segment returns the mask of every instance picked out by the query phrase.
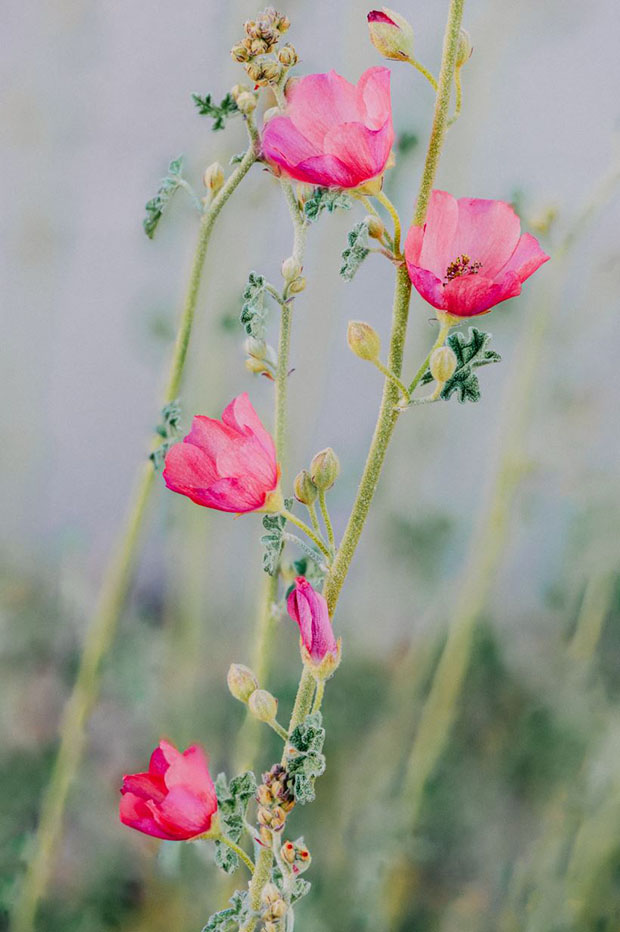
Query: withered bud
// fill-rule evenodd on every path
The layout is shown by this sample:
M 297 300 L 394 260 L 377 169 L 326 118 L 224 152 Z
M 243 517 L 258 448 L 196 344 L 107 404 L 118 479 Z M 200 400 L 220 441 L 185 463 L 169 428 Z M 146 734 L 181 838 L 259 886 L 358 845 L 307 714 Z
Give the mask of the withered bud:
M 310 465 L 310 476 L 316 487 L 321 491 L 326 491 L 333 486 L 340 472 L 340 465 L 339 460 L 332 448 L 328 447 L 323 450 L 318 452 L 313 458 Z
M 277 920 L 285 917 L 288 911 L 287 905 L 283 898 L 279 896 L 279 899 L 271 904 L 268 911 L 271 916 L 269 917 Z
M 257 820 L 261 825 L 266 826 L 270 826 L 272 821 L 271 811 L 265 807 L 259 806 L 257 809 Z
M 203 176 L 203 184 L 214 196 L 221 188 L 225 181 L 224 171 L 220 163 L 216 161 L 209 165 L 205 170 Z
M 256 797 L 259 804 L 263 806 L 270 806 L 273 802 L 273 796 L 269 788 L 263 784 L 260 784 L 257 789 L 257 793 Z
M 264 85 L 277 81 L 280 76 L 280 65 L 274 61 L 265 60 L 263 61 L 249 61 L 245 66 L 246 73 L 255 84 Z
M 256 95 L 250 91 L 242 91 L 237 98 L 236 101 L 237 106 L 240 112 L 247 115 L 252 113 L 256 109 L 257 103 Z
M 267 722 L 271 722 L 275 719 L 277 712 L 277 701 L 271 693 L 263 689 L 258 689 L 253 692 L 248 701 L 248 708 L 252 715 L 260 721 Z
M 453 350 L 448 346 L 444 346 L 434 350 L 431 355 L 429 365 L 432 376 L 437 382 L 442 383 L 446 382 L 454 374 L 457 364 L 457 358 Z
M 244 43 L 236 43 L 231 50 L 231 55 L 234 60 L 240 63 L 248 62 L 251 56 L 250 50 L 249 50 Z
M 261 902 L 265 905 L 270 905 L 281 899 L 281 894 L 277 886 L 272 883 L 267 883 L 261 892 Z
M 372 215 L 368 215 L 364 221 L 368 229 L 369 235 L 373 238 L 380 240 L 382 239 L 385 233 L 385 227 L 381 219 Z
M 302 469 L 295 478 L 294 485 L 294 494 L 296 499 L 301 503 L 308 506 L 312 505 L 315 501 L 319 491 L 313 482 L 309 473 L 306 469 Z
M 289 68 L 293 67 L 298 61 L 298 55 L 295 48 L 289 43 L 282 46 L 278 52 L 278 60 L 284 67 Z
M 259 836 L 261 843 L 267 847 L 271 846 L 272 839 L 272 835 L 269 829 L 265 826 L 261 825 L 259 829 Z
M 245 703 L 259 686 L 257 678 L 250 668 L 242 664 L 233 663 L 229 668 L 227 675 L 227 682 L 230 693 L 238 700 Z
M 456 69 L 461 68 L 470 58 L 473 52 L 473 47 L 471 37 L 468 31 L 462 28 L 460 30 L 456 61 Z
M 347 342 L 349 347 L 354 354 L 363 360 L 373 361 L 377 360 L 380 352 L 381 346 L 380 337 L 370 324 L 360 321 L 350 321 L 347 330 Z

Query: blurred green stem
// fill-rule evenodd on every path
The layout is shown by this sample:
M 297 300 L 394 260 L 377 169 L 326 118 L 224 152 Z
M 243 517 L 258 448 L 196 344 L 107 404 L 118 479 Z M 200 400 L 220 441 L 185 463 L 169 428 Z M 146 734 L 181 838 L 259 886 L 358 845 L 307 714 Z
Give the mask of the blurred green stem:
M 150 462 L 141 466 L 133 498 L 133 504 L 105 575 L 96 611 L 86 634 L 74 687 L 66 705 L 61 723 L 59 749 L 42 802 L 40 819 L 32 847 L 33 854 L 28 864 L 15 909 L 12 927 L 13 932 L 32 932 L 39 902 L 44 895 L 54 862 L 54 854 L 61 836 L 63 816 L 69 789 L 79 767 L 84 747 L 86 726 L 99 692 L 101 664 L 114 638 L 119 617 L 128 592 L 154 478 L 154 470 Z M 250 144 L 243 158 L 202 216 L 199 237 L 163 400 L 164 406 L 177 398 L 184 370 L 208 244 L 216 220 L 225 204 L 258 157 L 258 136 L 253 123 L 248 121 Z M 153 441 L 152 449 L 156 448 L 162 439 L 158 437 Z

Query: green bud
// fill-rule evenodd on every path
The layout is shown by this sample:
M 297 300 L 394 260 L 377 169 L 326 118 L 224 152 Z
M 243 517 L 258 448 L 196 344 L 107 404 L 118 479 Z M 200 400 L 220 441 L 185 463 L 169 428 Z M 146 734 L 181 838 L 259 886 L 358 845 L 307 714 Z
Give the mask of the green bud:
M 252 670 L 248 667 L 242 664 L 232 663 L 227 674 L 227 682 L 230 693 L 237 699 L 242 702 L 247 702 L 254 691 L 258 689 L 258 681 Z
M 473 52 L 473 46 L 469 32 L 461 27 L 460 31 L 456 62 L 456 68 L 459 69 L 469 60 Z
M 340 472 L 340 464 L 337 456 L 332 448 L 328 447 L 316 454 L 313 458 L 310 465 L 310 475 L 313 482 L 320 491 L 326 491 L 333 486 Z
M 238 96 L 236 100 L 237 106 L 240 112 L 247 115 L 252 113 L 256 109 L 257 101 L 255 94 L 250 91 L 243 91 Z
M 302 272 L 302 266 L 292 255 L 283 261 L 281 267 L 281 274 L 285 281 L 291 282 L 300 276 Z
M 374 361 L 378 358 L 381 348 L 380 337 L 371 325 L 361 321 L 350 321 L 347 330 L 347 340 L 349 347 L 354 354 L 363 360 Z
M 300 293 L 305 290 L 306 286 L 306 281 L 305 277 L 301 276 L 296 278 L 288 284 L 287 290 L 289 294 L 296 294 Z
M 206 168 L 203 177 L 203 185 L 214 195 L 220 190 L 224 183 L 225 179 L 224 170 L 218 161 L 214 162 Z
M 384 6 L 381 11 L 373 11 L 368 14 L 368 24 L 371 41 L 380 54 L 387 59 L 405 61 L 413 59 L 414 49 L 414 30 L 410 23 L 400 14 Z
M 444 346 L 434 350 L 430 358 L 430 370 L 433 377 L 437 382 L 444 383 L 454 374 L 457 364 L 457 358 L 453 350 L 448 346 Z
M 295 478 L 294 485 L 294 490 L 295 498 L 301 503 L 308 506 L 314 503 L 318 494 L 318 490 L 313 481 L 309 473 L 306 469 L 302 469 Z
M 251 714 L 260 721 L 269 723 L 275 719 L 277 712 L 277 701 L 271 693 L 263 689 L 256 689 L 249 698 L 248 703 L 248 707 Z

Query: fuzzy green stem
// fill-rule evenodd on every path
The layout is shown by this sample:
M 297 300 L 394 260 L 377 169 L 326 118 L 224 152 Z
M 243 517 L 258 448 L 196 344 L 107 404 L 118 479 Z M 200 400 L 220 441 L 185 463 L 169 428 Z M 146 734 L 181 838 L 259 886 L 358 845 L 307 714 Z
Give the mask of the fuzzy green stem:
M 249 887 L 249 905 L 253 912 L 258 913 L 261 908 L 261 896 L 262 890 L 270 878 L 273 856 L 272 850 L 267 847 L 261 847 L 256 863 L 254 871 Z M 240 932 L 254 932 L 259 920 L 257 916 L 250 916 L 242 928 Z
M 462 104 L 462 92 L 461 69 L 457 67 L 454 78 L 455 86 L 455 109 L 454 113 L 448 122 L 448 126 L 452 126 L 461 114 Z
M 297 726 L 304 720 L 311 710 L 316 686 L 316 681 L 312 673 L 308 667 L 304 665 L 301 676 L 296 697 L 289 724 L 288 735 L 290 736 Z M 285 755 L 283 759 L 283 765 L 285 762 Z
M 275 732 L 280 738 L 286 742 L 288 738 L 288 735 L 285 729 L 275 719 L 270 722 L 266 722 Z
M 402 254 L 400 252 L 401 230 L 401 222 L 398 212 L 393 204 L 382 190 L 375 197 L 389 213 L 392 219 L 394 227 L 393 248 L 394 255 L 398 257 Z
M 325 688 L 325 681 L 320 679 L 317 683 L 315 696 L 311 711 L 312 715 L 317 712 L 321 709 Z
M 456 67 L 464 0 L 451 0 L 448 18 L 444 38 L 442 60 L 439 77 L 432 130 L 413 222 L 418 226 L 422 225 L 426 216 L 428 204 L 434 183 L 446 131 L 452 88 Z
M 313 503 L 306 506 L 310 517 L 312 526 L 315 532 L 319 535 L 321 535 L 321 531 L 315 504 Z
M 280 513 L 289 521 L 305 533 L 313 542 L 325 556 L 328 559 L 332 558 L 331 557 L 330 551 L 316 533 L 303 521 L 286 509 L 283 509 Z
M 335 546 L 335 540 L 333 528 L 327 504 L 325 491 L 321 490 L 319 493 L 319 503 L 321 512 L 326 529 L 329 546 L 332 552 Z
M 407 391 L 407 397 L 411 397 L 424 374 L 428 369 L 431 357 L 433 352 L 444 344 L 447 335 L 453 325 L 453 321 L 449 318 L 440 321 L 440 327 L 438 335 L 434 343 L 425 359 L 419 368 L 410 385 Z
M 409 391 L 402 380 L 395 376 L 378 358 L 372 361 L 376 368 L 388 379 L 390 379 L 402 394 L 404 401 L 409 402 Z
M 437 93 L 437 82 L 433 75 L 420 63 L 416 59 L 409 58 L 405 60 L 416 69 L 420 73 L 424 76 L 431 85 Z
M 247 867 L 251 874 L 253 874 L 255 869 L 255 864 L 241 847 L 234 843 L 231 839 L 224 835 L 220 835 L 213 840 L 219 841 L 231 849 L 243 862 Z
M 54 854 L 61 836 L 63 816 L 70 787 L 79 768 L 84 748 L 86 726 L 99 692 L 101 664 L 114 638 L 119 617 L 128 592 L 154 478 L 153 466 L 149 463 L 141 466 L 130 511 L 104 578 L 96 611 L 86 634 L 75 683 L 63 714 L 58 752 L 42 802 L 40 820 L 32 847 L 33 855 L 28 865 L 14 913 L 13 932 L 29 932 L 33 929 L 38 905 L 45 892 L 53 866 Z M 166 405 L 177 398 L 185 365 L 207 249 L 214 224 L 222 209 L 258 157 L 258 140 L 254 124 L 248 121 L 250 145 L 242 160 L 230 176 L 201 219 L 200 231 L 163 400 Z M 162 440 L 157 437 L 151 445 L 154 450 Z

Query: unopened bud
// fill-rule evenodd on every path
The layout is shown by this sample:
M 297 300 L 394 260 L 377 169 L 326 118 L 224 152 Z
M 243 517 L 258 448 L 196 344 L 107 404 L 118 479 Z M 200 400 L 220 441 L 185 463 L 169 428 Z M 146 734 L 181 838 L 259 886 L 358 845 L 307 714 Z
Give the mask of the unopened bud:
M 278 13 L 277 11 L 270 9 L 270 12 L 273 17 L 273 25 L 281 34 L 287 32 L 290 26 L 290 20 L 286 15 Z
M 302 265 L 292 256 L 282 261 L 281 271 L 282 277 L 289 283 L 300 276 L 302 271 Z
M 269 908 L 270 917 L 277 920 L 285 917 L 288 911 L 287 905 L 283 898 L 280 896 L 278 900 L 271 904 Z
M 382 239 L 385 233 L 385 227 L 383 223 L 379 218 L 369 214 L 364 221 L 367 227 L 369 235 L 373 238 L 380 240 Z
M 247 702 L 254 691 L 257 690 L 259 685 L 256 676 L 250 668 L 242 664 L 233 663 L 229 668 L 227 675 L 227 682 L 230 693 L 237 699 L 242 702 Z
M 382 56 L 391 60 L 407 61 L 413 58 L 414 44 L 414 31 L 410 23 L 401 15 L 383 6 L 382 11 L 374 10 L 367 15 L 370 37 L 372 43 Z
M 251 113 L 256 109 L 257 101 L 255 94 L 250 91 L 243 91 L 237 96 L 236 103 L 240 112 L 247 115 Z
M 274 106 L 264 111 L 263 116 L 263 126 L 276 116 L 281 115 L 282 111 L 278 106 Z
M 289 294 L 298 294 L 304 291 L 306 287 L 306 281 L 305 277 L 301 276 L 296 278 L 288 284 L 287 290 Z
M 320 491 L 326 491 L 333 486 L 340 472 L 340 465 L 339 460 L 332 448 L 328 447 L 316 454 L 313 458 L 310 465 L 310 475 L 313 482 Z
M 260 721 L 269 723 L 275 719 L 277 712 L 277 701 L 271 693 L 263 689 L 256 689 L 249 698 L 248 703 L 249 710 L 254 717 Z
M 434 350 L 430 358 L 430 370 L 433 377 L 437 382 L 444 383 L 454 374 L 457 364 L 457 358 L 453 350 L 449 346 L 444 346 Z
M 295 478 L 294 485 L 294 490 L 295 498 L 301 503 L 308 506 L 312 505 L 315 501 L 318 494 L 318 490 L 313 481 L 309 473 L 306 469 L 302 469 Z
M 278 52 L 278 60 L 284 67 L 289 68 L 293 67 L 298 61 L 298 55 L 295 48 L 290 44 L 288 43 L 282 46 Z
M 265 340 L 256 338 L 250 335 L 245 342 L 245 350 L 249 355 L 258 359 L 264 359 L 267 354 L 267 344 Z
M 224 171 L 220 163 L 216 161 L 206 168 L 203 175 L 203 185 L 214 195 L 220 190 L 224 183 L 225 179 Z
M 231 51 L 231 55 L 234 60 L 240 63 L 248 62 L 251 56 L 250 50 L 249 50 L 244 43 L 238 43 L 232 47 Z
M 347 330 L 347 340 L 349 347 L 354 354 L 363 360 L 373 361 L 377 360 L 381 348 L 380 337 L 371 325 L 361 321 L 350 321 Z
M 291 865 L 295 861 L 296 855 L 296 850 L 295 845 L 290 841 L 286 841 L 282 846 L 280 852 L 282 859 Z
M 473 52 L 473 46 L 469 32 L 462 27 L 460 30 L 456 61 L 456 68 L 459 69 L 469 60 Z
M 245 367 L 250 373 L 258 375 L 265 375 L 272 379 L 273 374 L 271 369 L 264 361 L 253 356 L 249 356 L 245 361 Z
M 241 93 L 247 92 L 250 89 L 245 85 L 241 84 L 237 84 L 232 87 L 230 94 L 236 102 Z
M 252 81 L 260 85 L 265 85 L 277 81 L 281 73 L 281 69 L 278 63 L 268 60 L 261 61 L 248 61 L 245 67 L 246 72 Z
M 267 883 L 263 888 L 261 892 L 261 902 L 265 905 L 270 905 L 281 899 L 281 894 L 277 886 L 272 883 Z

